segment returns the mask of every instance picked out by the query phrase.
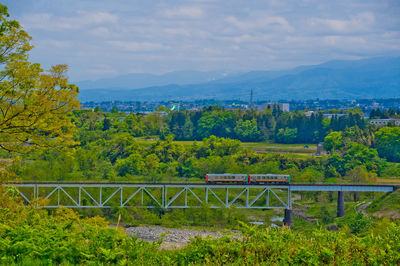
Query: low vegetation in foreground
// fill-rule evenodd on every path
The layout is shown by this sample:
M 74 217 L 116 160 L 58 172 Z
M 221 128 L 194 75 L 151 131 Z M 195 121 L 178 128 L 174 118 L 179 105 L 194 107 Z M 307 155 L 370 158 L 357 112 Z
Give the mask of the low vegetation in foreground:
M 232 238 L 227 235 L 217 240 L 194 238 L 190 244 L 179 250 L 160 250 L 161 240 L 150 243 L 129 236 L 120 228 L 111 228 L 104 218 L 96 217 L 92 218 L 82 217 L 70 209 L 59 209 L 51 214 L 45 209 L 25 207 L 10 193 L 2 194 L 0 209 L 0 263 L 5 265 L 20 264 L 122 264 L 146 265 L 227 264 L 311 264 L 315 265 L 324 264 L 340 265 L 347 264 L 400 264 L 400 224 L 386 220 L 372 224 L 368 218 L 358 215 L 349 216 L 342 219 L 342 227 L 337 231 L 328 231 L 319 226 L 309 231 L 294 231 L 287 227 L 275 228 L 260 226 L 241 226 L 242 238 Z

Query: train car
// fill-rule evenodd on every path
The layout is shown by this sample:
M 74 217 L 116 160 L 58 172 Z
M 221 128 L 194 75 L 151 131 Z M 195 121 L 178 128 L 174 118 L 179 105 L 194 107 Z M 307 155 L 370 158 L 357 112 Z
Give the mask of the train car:
M 225 173 L 223 174 L 206 174 L 206 183 L 209 184 L 251 184 L 255 185 L 260 184 L 280 184 L 285 185 L 290 184 L 290 175 L 270 174 L 237 174 Z
M 285 184 L 285 185 L 290 183 L 290 177 L 289 175 L 271 174 L 249 174 L 249 183 L 256 184 Z
M 228 184 L 226 183 L 242 184 L 249 183 L 249 175 L 245 174 L 235 174 L 226 173 L 222 174 L 207 174 L 206 177 L 206 183 L 209 184 Z

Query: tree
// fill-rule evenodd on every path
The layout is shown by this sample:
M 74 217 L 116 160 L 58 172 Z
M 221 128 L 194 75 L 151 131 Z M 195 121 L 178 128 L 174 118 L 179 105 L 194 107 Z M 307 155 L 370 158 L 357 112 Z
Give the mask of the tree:
M 297 133 L 297 128 L 280 128 L 276 137 L 278 142 L 281 143 L 294 143 L 295 139 L 296 141 Z
M 101 130 L 105 131 L 109 129 L 110 129 L 111 125 L 111 120 L 109 118 L 105 118 L 103 121 L 103 129 Z
M 325 137 L 324 142 L 324 147 L 328 152 L 332 152 L 339 149 L 343 146 L 343 141 L 342 132 L 339 132 L 336 131 L 332 132 Z
M 0 4 L 0 122 L 0 148 L 10 151 L 24 152 L 33 147 L 46 147 L 72 143 L 73 123 L 67 113 L 79 107 L 79 103 L 77 99 L 78 87 L 68 83 L 66 75 L 67 65 L 58 65 L 45 72 L 39 64 L 28 62 L 28 53 L 32 48 L 30 42 L 31 38 L 21 27 L 17 21 L 7 19 L 9 15 L 5 6 Z
M 119 111 L 117 107 L 115 106 L 113 106 L 111 110 L 111 113 L 115 114 L 119 113 Z
M 346 179 L 347 179 L 352 183 L 372 183 L 376 182 L 377 178 L 377 175 L 374 173 L 369 172 L 365 167 L 366 166 L 358 166 L 346 172 Z
M 252 119 L 254 120 L 248 120 L 242 121 L 244 120 L 238 120 L 234 129 L 235 132 L 238 138 L 242 141 L 257 141 L 259 138 L 261 134 L 257 127 L 257 123 L 256 119 Z
M 382 128 L 375 134 L 377 143 L 377 148 L 379 155 L 385 158 L 389 161 L 396 162 L 400 162 L 400 128 L 398 127 L 386 127 Z

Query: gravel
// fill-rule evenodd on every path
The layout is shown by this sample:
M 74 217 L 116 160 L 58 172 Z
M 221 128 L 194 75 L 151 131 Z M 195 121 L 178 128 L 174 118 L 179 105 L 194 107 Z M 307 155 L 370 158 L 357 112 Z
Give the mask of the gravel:
M 152 242 L 158 239 L 163 238 L 163 242 L 169 242 L 183 244 L 188 244 L 191 238 L 200 237 L 205 238 L 209 237 L 213 239 L 218 238 L 224 236 L 218 232 L 209 231 L 205 230 L 185 229 L 166 228 L 162 227 L 152 226 L 139 226 L 137 227 L 128 227 L 124 230 L 130 235 L 134 235 L 140 239 Z

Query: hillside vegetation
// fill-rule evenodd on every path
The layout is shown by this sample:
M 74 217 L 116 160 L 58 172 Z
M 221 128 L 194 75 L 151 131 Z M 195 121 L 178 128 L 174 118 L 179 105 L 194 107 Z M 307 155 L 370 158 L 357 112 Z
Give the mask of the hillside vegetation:
M 119 228 L 110 228 L 104 218 L 81 218 L 74 211 L 62 208 L 50 213 L 46 210 L 21 206 L 18 200 L 9 194 L 1 193 L 0 214 L 0 264 L 7 264 L 106 264 L 165 265 L 166 263 L 175 265 L 200 264 L 258 264 L 262 263 L 273 264 L 330 264 L 334 265 L 353 264 L 400 264 L 400 224 L 384 221 L 371 226 L 370 222 L 361 227 L 357 217 L 345 219 L 342 230 L 331 232 L 324 229 L 317 229 L 307 232 L 292 231 L 288 228 L 271 228 L 242 226 L 242 238 L 231 238 L 227 236 L 217 240 L 203 239 L 196 238 L 187 246 L 180 250 L 170 251 L 159 250 L 160 241 L 149 243 L 130 237 Z

